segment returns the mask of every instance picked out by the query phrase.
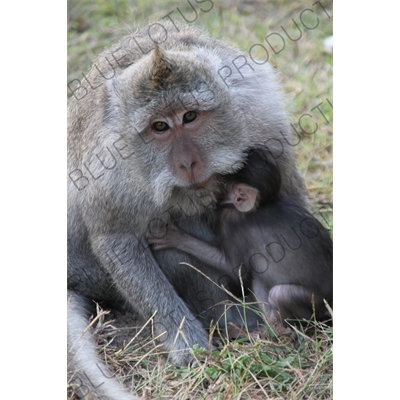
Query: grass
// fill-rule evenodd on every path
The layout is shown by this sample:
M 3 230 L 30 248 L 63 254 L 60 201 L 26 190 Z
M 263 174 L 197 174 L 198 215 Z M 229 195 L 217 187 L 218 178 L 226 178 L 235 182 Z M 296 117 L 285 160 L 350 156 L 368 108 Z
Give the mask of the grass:
M 90 68 L 92 60 L 104 49 L 126 34 L 134 31 L 138 27 L 162 17 L 173 11 L 172 17 L 179 14 L 178 8 L 187 18 L 196 19 L 194 23 L 206 27 L 211 33 L 244 50 L 265 59 L 266 55 L 262 47 L 252 45 L 263 44 L 269 51 L 269 61 L 279 71 L 287 97 L 287 106 L 293 131 L 297 131 L 295 149 L 299 167 L 306 181 L 313 210 L 325 226 L 332 231 L 332 205 L 333 187 L 332 164 L 332 56 L 324 51 L 323 40 L 332 34 L 332 13 L 331 4 L 323 0 L 324 11 L 315 1 L 261 0 L 235 1 L 214 1 L 211 11 L 199 11 L 210 9 L 211 2 L 198 3 L 191 1 L 197 11 L 197 18 L 186 0 L 175 1 L 81 0 L 69 0 L 68 19 L 68 82 L 78 78 Z M 290 338 L 277 338 L 271 334 L 246 337 L 235 341 L 220 340 L 220 347 L 209 356 L 200 349 L 194 351 L 200 362 L 189 368 L 176 368 L 162 355 L 149 334 L 150 328 L 131 341 L 136 331 L 129 322 L 118 326 L 111 316 L 102 315 L 98 322 L 96 332 L 101 351 L 110 367 L 122 381 L 145 399 L 332 399 L 332 328 L 311 322 L 314 334 L 306 336 L 301 329 L 295 329 L 297 347 Z M 285 31 L 294 39 L 289 41 Z M 311 30 L 316 23 L 318 17 L 318 26 Z M 264 40 L 267 35 L 270 45 Z
M 332 328 L 312 321 L 308 322 L 307 330 L 294 326 L 291 335 L 277 337 L 267 325 L 263 331 L 248 334 L 244 331 L 241 339 L 230 340 L 212 330 L 209 336 L 218 347 L 210 354 L 199 348 L 193 349 L 192 353 L 196 361 L 192 366 L 179 368 L 168 362 L 168 354 L 162 352 L 151 336 L 151 319 L 146 325 L 144 331 L 141 324 L 135 328 L 121 320 L 121 316 L 114 314 L 115 320 L 106 317 L 107 312 L 98 309 L 100 317 L 95 329 L 100 351 L 116 376 L 144 399 L 200 399 L 220 400 L 231 399 L 332 399 L 332 376 L 333 362 L 332 347 L 333 337 Z M 69 399 L 77 400 L 72 394 L 71 387 Z M 126 315 L 122 319 L 128 320 L 133 317 Z

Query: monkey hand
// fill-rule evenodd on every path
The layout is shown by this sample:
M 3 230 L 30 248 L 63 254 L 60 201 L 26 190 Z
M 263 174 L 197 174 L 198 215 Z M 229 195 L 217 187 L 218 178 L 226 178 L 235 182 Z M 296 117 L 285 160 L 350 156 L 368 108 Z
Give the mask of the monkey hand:
M 171 222 L 163 228 L 154 228 L 149 232 L 147 240 L 149 244 L 151 244 L 154 250 L 161 250 L 169 248 L 179 248 L 181 243 L 187 235 L 177 227 Z

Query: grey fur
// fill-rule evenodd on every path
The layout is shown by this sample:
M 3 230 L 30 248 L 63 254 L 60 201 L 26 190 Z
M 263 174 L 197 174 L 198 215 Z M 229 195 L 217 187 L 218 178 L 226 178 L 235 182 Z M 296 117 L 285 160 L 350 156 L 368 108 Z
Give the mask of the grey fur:
M 289 132 L 280 86 L 273 68 L 267 64 L 259 65 L 244 58 L 244 54 L 194 27 L 163 22 L 140 30 L 100 55 L 74 95 L 68 107 L 68 288 L 74 293 L 72 305 L 69 309 L 69 344 L 75 343 L 87 315 L 79 304 L 90 299 L 106 302 L 111 306 L 135 310 L 147 319 L 156 312 L 154 319 L 157 335 L 166 330 L 163 343 L 173 362 L 182 366 L 191 361 L 189 350 L 194 344 L 209 348 L 209 339 L 205 330 L 212 320 L 216 322 L 225 310 L 225 306 L 211 307 L 227 300 L 228 296 L 195 271 L 178 263 L 185 261 L 194 265 L 217 282 L 221 278 L 214 269 L 175 249 L 152 253 L 145 239 L 149 226 L 162 226 L 172 219 L 186 232 L 211 244 L 214 240 L 215 206 L 219 190 L 220 176 L 236 171 L 242 164 L 246 150 L 257 145 L 266 145 L 276 157 L 282 172 L 282 189 L 305 206 L 309 206 L 304 183 L 295 164 L 293 151 L 287 143 Z M 162 149 L 147 137 L 145 132 L 151 118 L 183 106 L 189 110 L 194 108 L 210 113 L 210 123 L 202 134 L 194 137 L 204 160 L 204 178 L 212 177 L 206 189 L 192 190 L 172 170 L 168 146 Z M 82 351 L 87 362 L 76 356 L 71 367 L 89 375 L 98 359 L 94 357 L 94 343 L 86 332 L 81 346 L 75 347 L 75 353 Z M 226 314 L 226 319 L 240 325 L 243 317 L 232 307 Z M 115 388 L 110 386 L 107 397 L 115 400 L 125 398 Z M 249 323 L 256 323 L 255 316 L 248 316 Z M 154 42 L 159 43 L 159 54 L 154 49 Z
M 74 390 L 80 399 L 89 400 L 104 400 L 108 399 L 129 400 L 138 400 L 138 397 L 129 394 L 126 389 L 113 378 L 108 369 L 100 359 L 97 354 L 97 349 L 89 331 L 86 330 L 88 324 L 87 311 L 85 307 L 85 299 L 77 293 L 70 292 L 68 296 L 68 350 L 69 348 L 68 360 L 71 378 L 70 383 L 74 386 Z M 77 376 L 72 375 L 75 373 L 72 366 L 79 366 L 80 370 L 78 371 Z

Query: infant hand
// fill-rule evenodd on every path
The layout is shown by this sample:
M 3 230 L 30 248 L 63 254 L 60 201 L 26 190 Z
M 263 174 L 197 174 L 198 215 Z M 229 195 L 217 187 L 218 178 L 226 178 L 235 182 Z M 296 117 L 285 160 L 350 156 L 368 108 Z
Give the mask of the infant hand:
M 153 250 L 161 250 L 173 247 L 177 247 L 177 245 L 183 233 L 171 222 L 164 227 L 160 228 L 152 228 L 148 235 L 147 242 L 152 245 Z

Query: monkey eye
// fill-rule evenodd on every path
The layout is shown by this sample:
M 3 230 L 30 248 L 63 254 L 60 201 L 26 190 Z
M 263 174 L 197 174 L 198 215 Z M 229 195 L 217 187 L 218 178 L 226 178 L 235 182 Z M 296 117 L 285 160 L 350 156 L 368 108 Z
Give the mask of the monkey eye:
M 166 122 L 162 121 L 157 121 L 152 124 L 152 129 L 157 132 L 163 132 L 169 129 L 170 128 L 168 124 Z
M 197 118 L 197 112 L 193 111 L 187 111 L 183 116 L 183 124 L 189 123 L 193 121 Z

